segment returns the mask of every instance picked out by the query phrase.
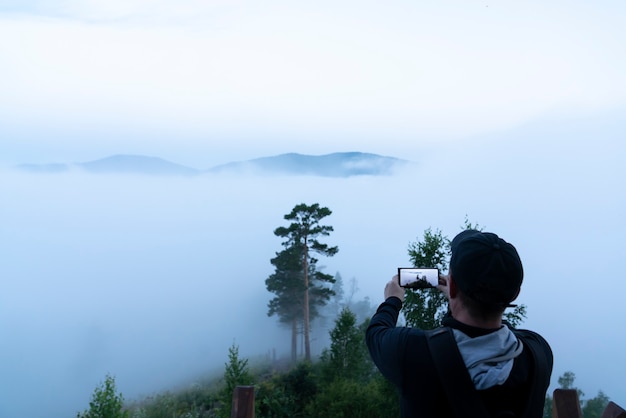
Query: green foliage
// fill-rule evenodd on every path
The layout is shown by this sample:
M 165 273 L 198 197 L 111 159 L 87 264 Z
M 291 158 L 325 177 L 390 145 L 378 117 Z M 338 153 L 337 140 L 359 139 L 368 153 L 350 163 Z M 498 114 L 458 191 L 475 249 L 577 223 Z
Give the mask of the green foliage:
M 298 364 L 295 368 L 281 376 L 278 380 L 283 386 L 289 395 L 300 405 L 308 404 L 315 396 L 319 389 L 318 379 L 314 371 L 312 363 L 305 361 Z
M 447 311 L 447 299 L 438 289 L 423 289 L 419 290 L 407 289 L 403 306 L 403 312 L 407 325 L 423 329 L 432 329 L 439 326 L 443 317 Z M 430 228 L 424 231 L 423 239 L 409 244 L 408 252 L 411 264 L 416 267 L 436 267 L 443 271 L 447 270 L 447 261 L 449 253 L 449 240 L 442 235 L 441 231 L 437 230 L 433 232 Z
M 291 370 L 283 374 L 275 375 L 271 379 L 260 384 L 256 397 L 257 415 L 264 418 L 303 417 L 307 416 L 304 412 L 305 407 L 315 399 L 318 391 L 318 378 L 314 373 L 312 364 L 306 361 L 298 364 Z
M 381 374 L 377 374 L 372 380 L 370 384 L 375 392 L 380 394 L 381 400 L 376 407 L 379 412 L 378 416 L 395 417 L 400 416 L 400 396 L 395 386 L 388 380 L 384 378 Z
M 198 381 L 186 387 L 151 395 L 127 405 L 131 418 L 215 418 L 219 416 L 218 409 L 222 406 L 224 399 L 223 389 L 224 381 L 222 374 Z
M 253 377 L 249 370 L 248 359 L 239 359 L 239 347 L 233 343 L 229 350 L 228 356 L 229 360 L 225 365 L 224 378 L 224 386 L 221 397 L 222 403 L 221 408 L 219 408 L 219 415 L 222 417 L 227 418 L 231 416 L 232 398 L 235 387 L 243 385 L 245 386 L 253 384 Z
M 295 320 L 301 319 L 302 313 L 302 295 L 304 291 L 303 270 L 301 255 L 302 251 L 298 246 L 292 246 L 276 253 L 276 257 L 272 258 L 270 262 L 275 268 L 275 272 L 266 279 L 265 283 L 268 291 L 276 295 L 268 304 L 269 309 L 268 316 L 278 315 L 280 321 L 287 324 L 291 324 Z
M 471 229 L 478 231 L 483 231 L 483 227 L 477 223 L 476 224 L 472 224 L 467 215 L 465 217 L 463 227 L 462 225 L 462 230 L 466 230 Z
M 565 389 L 574 389 L 577 391 L 579 399 L 582 407 L 584 392 L 574 386 L 575 377 L 575 373 L 570 371 L 566 371 L 565 373 L 558 378 L 558 383 L 560 388 Z
M 542 418 L 552 418 L 552 408 L 553 400 L 552 396 L 549 395 L 551 394 L 546 394 L 546 397 L 544 403 L 543 414 Z
M 301 244 L 313 251 L 328 256 L 332 256 L 338 251 L 337 247 L 331 247 L 318 241 L 317 236 L 327 236 L 333 231 L 333 227 L 318 224 L 322 219 L 332 214 L 331 210 L 316 203 L 309 206 L 303 203 L 294 207 L 290 213 L 284 216 L 284 220 L 293 221 L 288 227 L 279 227 L 274 231 L 275 235 L 288 239 L 283 244 L 288 247 L 297 244 Z
M 306 416 L 313 418 L 350 418 L 355 417 L 366 418 L 370 417 L 375 418 L 393 416 L 399 416 L 398 401 L 396 396 L 395 407 L 391 410 L 387 409 L 388 403 L 384 393 L 380 390 L 379 383 L 374 380 L 364 383 L 349 379 L 345 379 L 339 378 L 326 385 L 311 404 L 306 407 Z M 397 412 L 393 413 L 394 408 Z
M 351 380 L 364 380 L 371 374 L 373 367 L 369 357 L 364 337 L 366 324 L 360 327 L 356 325 L 356 317 L 349 308 L 344 308 L 341 312 L 335 323 L 335 327 L 330 331 L 331 342 L 330 349 L 324 351 L 321 359 L 323 366 L 323 374 L 326 381 L 331 381 L 338 377 Z
M 400 415 L 398 394 L 393 386 L 379 374 L 363 379 L 350 379 L 338 376 L 331 381 L 320 380 L 320 374 L 315 371 L 319 368 L 308 362 L 301 362 L 294 368 L 286 373 L 276 375 L 260 384 L 257 393 L 257 416 L 265 418 L 286 418 L 299 417 L 303 418 L 324 417 L 391 417 Z
M 316 265 L 318 260 L 312 254 L 318 254 L 326 256 L 333 256 L 339 251 L 337 246 L 332 247 L 317 240 L 321 236 L 328 236 L 333 230 L 332 226 L 320 225 L 320 221 L 332 213 L 329 209 L 316 203 L 310 206 L 303 203 L 295 206 L 289 214 L 285 215 L 284 219 L 291 222 L 288 227 L 279 227 L 274 230 L 274 235 L 286 239 L 282 243 L 284 250 L 278 253 L 271 263 L 276 267 L 275 273 L 266 280 L 267 289 L 277 296 L 270 301 L 268 316 L 276 314 L 281 318 L 281 322 L 291 324 L 292 330 L 292 359 L 295 359 L 296 350 L 295 345 L 298 322 L 302 324 L 304 339 L 305 359 L 310 361 L 311 357 L 310 346 L 310 322 L 317 314 L 317 308 L 326 304 L 333 294 L 328 285 L 334 282 L 333 276 L 318 271 Z
M 558 378 L 558 383 L 560 388 L 565 389 L 574 389 L 575 374 L 574 373 L 570 371 L 566 371 L 565 373 Z
M 278 379 L 270 379 L 259 384 L 256 396 L 256 415 L 267 418 L 277 418 L 297 416 L 297 412 L 298 406 L 293 397 L 289 394 L 284 386 L 278 383 Z
M 332 312 L 334 313 L 333 318 L 337 316 L 341 310 L 341 306 L 343 306 L 345 293 L 344 286 L 344 282 L 341 275 L 338 271 L 334 277 L 335 281 L 333 284 L 331 289 L 333 292 L 331 307 L 333 310 Z
M 591 399 L 585 401 L 582 409 L 582 413 L 584 418 L 601 418 L 604 411 L 608 405 L 610 400 L 609 397 L 600 390 L 597 396 Z
M 581 410 L 583 418 L 601 418 L 603 413 L 610 401 L 609 397 L 600 390 L 596 397 L 587 400 L 583 399 L 584 393 L 574 385 L 575 379 L 575 374 L 571 371 L 565 371 L 558 379 L 558 384 L 561 389 L 577 390 L 579 401 L 581 405 Z M 547 395 L 544 410 L 544 418 L 552 418 L 552 397 Z
M 77 418 L 125 418 L 129 417 L 129 413 L 123 410 L 124 402 L 123 394 L 117 392 L 115 380 L 111 375 L 107 374 L 104 381 L 100 385 L 96 387 L 92 395 L 91 401 L 89 403 L 89 409 L 82 413 L 77 413 Z
M 515 328 L 519 327 L 527 317 L 526 311 L 526 306 L 523 304 L 516 306 L 512 312 L 505 312 L 503 316 L 504 320 L 508 322 L 508 323 Z

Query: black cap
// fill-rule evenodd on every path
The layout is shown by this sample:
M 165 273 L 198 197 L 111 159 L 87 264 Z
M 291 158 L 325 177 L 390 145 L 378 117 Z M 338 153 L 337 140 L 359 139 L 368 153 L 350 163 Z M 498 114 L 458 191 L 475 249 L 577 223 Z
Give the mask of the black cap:
M 523 280 L 523 270 L 521 260 L 514 246 L 493 233 L 468 229 L 458 234 L 451 242 L 451 252 L 450 269 L 454 280 L 461 291 L 470 298 L 482 304 L 509 307 L 517 295 Z

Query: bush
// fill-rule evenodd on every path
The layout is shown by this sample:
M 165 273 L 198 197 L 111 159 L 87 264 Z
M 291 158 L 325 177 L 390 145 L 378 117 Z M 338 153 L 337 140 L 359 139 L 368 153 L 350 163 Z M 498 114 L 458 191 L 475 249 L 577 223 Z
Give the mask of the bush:
M 385 382 L 375 379 L 363 383 L 352 380 L 339 378 L 323 388 L 313 402 L 307 406 L 307 416 L 314 418 L 364 418 L 390 416 L 399 416 L 400 414 L 397 394 L 386 397 L 388 388 L 383 386 Z
M 82 413 L 77 413 L 77 418 L 129 418 L 129 413 L 123 410 L 124 399 L 121 393 L 118 394 L 116 389 L 115 380 L 113 377 L 107 374 L 103 383 L 96 387 L 92 395 L 88 410 Z
M 256 411 L 258 416 L 265 418 L 300 417 L 305 417 L 304 411 L 307 405 L 313 401 L 318 391 L 317 377 L 310 362 L 305 361 L 296 365 L 293 369 L 285 373 L 279 374 L 259 384 L 256 396 Z

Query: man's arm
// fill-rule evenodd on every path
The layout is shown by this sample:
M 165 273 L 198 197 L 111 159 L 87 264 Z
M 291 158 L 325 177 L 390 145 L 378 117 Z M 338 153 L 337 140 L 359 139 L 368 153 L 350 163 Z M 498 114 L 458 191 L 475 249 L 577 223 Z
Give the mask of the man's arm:
M 385 286 L 385 301 L 378 308 L 376 313 L 372 318 L 366 332 L 366 342 L 373 361 L 384 376 L 397 386 L 400 387 L 402 383 L 402 361 L 406 347 L 406 336 L 408 329 L 395 327 L 402 306 L 402 302 L 404 298 L 404 289 L 400 287 L 397 281 L 397 276 L 396 276 Z

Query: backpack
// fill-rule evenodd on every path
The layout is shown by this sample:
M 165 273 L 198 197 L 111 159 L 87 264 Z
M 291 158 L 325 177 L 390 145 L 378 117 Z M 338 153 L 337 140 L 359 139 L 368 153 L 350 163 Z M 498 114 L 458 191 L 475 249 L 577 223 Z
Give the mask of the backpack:
M 522 416 L 517 417 L 510 412 L 497 413 L 494 417 L 488 412 L 472 381 L 459 351 L 451 327 L 442 327 L 425 332 L 426 338 L 434 365 L 452 410 L 456 417 L 470 418 L 532 418 L 541 417 L 545 400 L 545 390 L 548 386 L 550 373 L 540 373 L 551 368 L 542 352 L 541 343 L 537 339 L 532 337 L 538 335 L 531 331 L 513 330 L 516 335 L 530 351 L 533 360 L 534 368 L 531 374 L 531 382 L 529 398 Z

